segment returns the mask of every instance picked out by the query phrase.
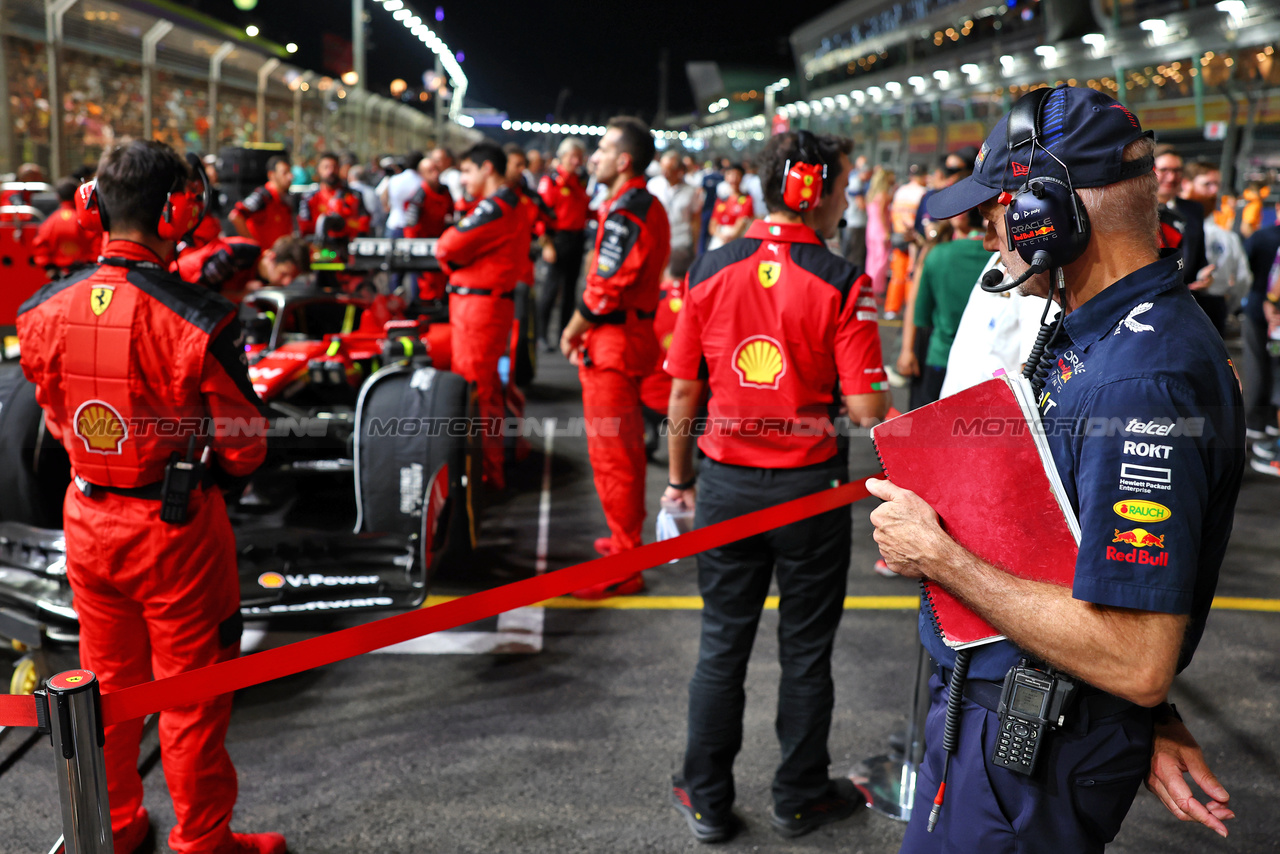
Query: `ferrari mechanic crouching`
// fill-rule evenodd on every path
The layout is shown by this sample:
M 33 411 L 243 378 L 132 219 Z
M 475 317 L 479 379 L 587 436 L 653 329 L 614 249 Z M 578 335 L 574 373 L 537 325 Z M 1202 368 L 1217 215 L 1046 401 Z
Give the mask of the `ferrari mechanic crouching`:
M 110 238 L 98 266 L 44 287 L 22 306 L 17 320 L 24 373 L 33 382 L 51 434 L 66 447 L 74 477 L 63 504 L 67 571 L 80 620 L 82 666 L 96 673 L 106 693 L 237 657 L 241 625 L 234 539 L 220 486 L 250 475 L 263 461 L 267 449 L 256 399 L 236 344 L 240 331 L 231 302 L 166 272 L 176 241 L 189 237 L 205 211 L 197 175 L 171 148 L 154 141 L 137 141 L 109 150 L 101 162 L 96 186 L 82 196 L 85 221 L 99 217 Z M 236 772 L 224 745 L 233 697 L 226 695 L 160 713 L 159 728 L 162 761 L 177 820 L 167 842 L 180 854 L 283 854 L 287 845 L 280 834 L 234 834 L 229 828 L 237 792 Z M 106 727 L 105 755 L 115 851 L 128 854 L 144 847 L 151 828 L 137 766 L 143 721 L 135 720 Z M 176 424 L 219 424 L 218 431 L 161 429 Z M 171 460 L 185 457 L 196 465 L 185 475 Z

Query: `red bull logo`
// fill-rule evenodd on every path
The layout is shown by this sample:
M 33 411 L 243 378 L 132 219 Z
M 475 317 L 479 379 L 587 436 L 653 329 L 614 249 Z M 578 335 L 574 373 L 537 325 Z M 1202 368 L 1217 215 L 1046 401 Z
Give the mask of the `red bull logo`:
M 1014 237 L 1015 242 L 1022 241 L 1045 235 L 1054 233 L 1055 229 L 1052 225 L 1046 225 L 1037 229 L 1031 230 L 1021 234 L 1015 234 Z
M 1071 365 L 1066 364 L 1064 360 L 1060 359 L 1058 361 L 1058 365 L 1060 372 L 1060 380 L 1064 383 L 1070 379 L 1073 373 L 1073 369 Z
M 1168 566 L 1168 553 L 1155 554 L 1145 550 L 1149 548 L 1164 549 L 1164 536 L 1150 533 L 1141 527 L 1124 532 L 1114 529 L 1113 543 L 1127 544 L 1134 547 L 1135 551 L 1126 553 L 1112 546 L 1107 546 L 1106 559 L 1155 566 Z

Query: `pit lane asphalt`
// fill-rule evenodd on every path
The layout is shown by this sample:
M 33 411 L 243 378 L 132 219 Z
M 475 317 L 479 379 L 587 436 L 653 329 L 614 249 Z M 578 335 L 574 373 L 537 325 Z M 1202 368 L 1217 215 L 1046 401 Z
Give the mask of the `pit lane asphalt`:
M 520 852 L 672 852 L 702 850 L 667 801 L 669 776 L 680 767 L 687 688 L 697 650 L 699 614 L 688 610 L 547 610 L 543 653 L 531 654 L 365 656 L 239 692 L 227 743 L 240 774 L 240 797 L 233 826 L 237 831 L 283 831 L 294 854 Z M 1213 614 L 1193 665 L 1178 680 L 1172 695 L 1232 797 L 1237 815 L 1227 840 L 1172 818 L 1144 789 L 1111 852 L 1259 852 L 1280 850 L 1280 757 L 1276 734 L 1280 720 L 1280 614 L 1218 610 Z M 838 694 L 830 742 L 833 774 L 845 773 L 860 759 L 887 751 L 887 734 L 901 727 L 908 712 L 916 650 L 914 610 L 847 612 L 832 660 Z M 746 829 L 719 851 L 896 852 L 903 827 L 868 810 L 804 838 L 785 842 L 768 830 L 769 780 L 778 755 L 772 724 L 776 699 L 776 612 L 764 613 L 750 672 L 744 746 L 736 765 L 737 809 Z M 533 573 L 542 459 L 538 448 L 513 477 L 511 496 L 488 510 L 476 563 L 439 578 L 434 592 L 459 595 Z M 1280 596 L 1279 482 L 1249 471 L 1245 479 L 1219 596 Z M 52 750 L 42 739 L 15 758 L 0 778 L 0 853 L 46 852 L 61 831 Z M 553 569 L 593 558 L 591 540 L 606 532 L 586 461 L 585 438 L 555 437 L 548 567 Z M 582 411 L 574 372 L 559 356 L 543 356 L 527 414 L 564 420 Z M 849 595 L 913 595 L 914 583 L 873 574 L 874 550 L 864 501 L 854 506 L 855 532 Z M 143 745 L 149 808 L 162 852 L 173 817 L 151 731 Z M 649 596 L 697 594 L 692 559 L 646 572 Z M 868 441 L 855 439 L 850 470 L 862 475 L 877 469 Z M 666 476 L 664 463 L 649 469 L 648 498 L 654 511 Z M 13 730 L 0 740 L 0 769 L 28 735 Z M 886 353 L 897 354 L 894 332 L 886 329 Z

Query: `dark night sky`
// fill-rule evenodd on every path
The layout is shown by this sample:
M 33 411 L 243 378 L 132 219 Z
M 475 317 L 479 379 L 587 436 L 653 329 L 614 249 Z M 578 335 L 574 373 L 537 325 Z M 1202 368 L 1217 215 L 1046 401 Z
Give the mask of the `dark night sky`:
M 562 87 L 571 89 L 563 119 L 596 122 L 616 112 L 635 112 L 647 118 L 655 113 L 658 101 L 658 57 L 663 45 L 670 50 L 669 113 L 681 115 L 694 107 L 684 68 L 685 62 L 697 59 L 775 69 L 791 77 L 793 64 L 787 39 L 793 28 L 834 5 L 834 0 L 790 0 L 773 6 L 767 17 L 751 12 L 759 4 L 695 0 L 621 3 L 560 0 L 516 3 L 505 0 L 405 0 L 453 49 L 465 52 L 464 70 L 470 81 L 469 98 L 508 112 L 513 119 L 547 120 Z M 350 4 L 344 0 L 260 0 L 253 12 L 238 12 L 230 0 L 188 0 L 187 5 L 236 25 L 258 24 L 264 37 L 283 44 L 294 40 L 300 48 L 293 60 L 306 67 L 320 69 L 323 31 L 350 39 Z M 365 0 L 371 20 L 368 72 L 372 89 L 386 95 L 389 82 L 399 76 L 414 86 L 430 63 L 430 52 L 373 0 Z M 438 25 L 432 18 L 437 5 L 443 7 L 446 20 Z

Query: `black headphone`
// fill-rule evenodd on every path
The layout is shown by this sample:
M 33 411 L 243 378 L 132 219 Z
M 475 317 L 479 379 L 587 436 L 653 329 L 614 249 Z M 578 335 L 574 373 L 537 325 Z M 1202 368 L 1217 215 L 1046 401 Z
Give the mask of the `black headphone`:
M 1012 106 L 1007 125 L 1008 161 L 1006 165 L 1006 177 L 1011 169 L 1015 178 L 1031 174 L 1037 149 L 1058 162 L 1066 176 L 1066 181 L 1051 177 L 1030 177 L 1014 194 L 1002 193 L 1000 201 L 1006 205 L 1005 221 L 1010 251 L 1016 251 L 1025 262 L 1044 268 L 1067 266 L 1081 256 L 1090 241 L 1091 228 L 1086 209 L 1071 183 L 1070 170 L 1041 141 L 1041 116 L 1045 104 L 1057 89 L 1043 88 L 1025 94 Z M 1030 145 L 1025 164 L 1014 161 L 1014 150 Z
M 807 210 L 816 205 L 822 194 L 824 184 L 827 178 L 827 165 L 821 158 L 816 138 L 809 130 L 799 130 L 796 137 L 796 156 L 794 160 L 789 158 L 785 161 L 782 191 L 783 201 L 787 208 L 797 213 Z

